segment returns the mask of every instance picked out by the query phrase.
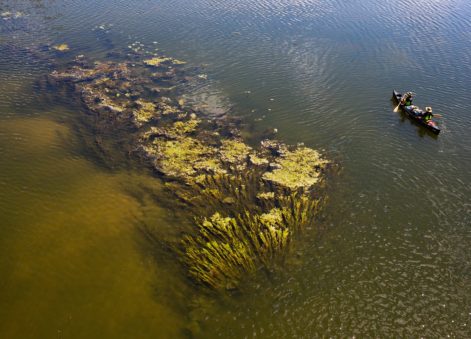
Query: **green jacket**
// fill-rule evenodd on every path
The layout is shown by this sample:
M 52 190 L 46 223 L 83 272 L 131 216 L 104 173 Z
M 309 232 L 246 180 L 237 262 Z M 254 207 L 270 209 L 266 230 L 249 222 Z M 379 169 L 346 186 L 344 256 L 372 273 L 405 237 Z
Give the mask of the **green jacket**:
M 423 115 L 423 119 L 426 123 L 427 122 L 432 119 L 433 115 L 432 113 L 428 112 L 427 112 Z

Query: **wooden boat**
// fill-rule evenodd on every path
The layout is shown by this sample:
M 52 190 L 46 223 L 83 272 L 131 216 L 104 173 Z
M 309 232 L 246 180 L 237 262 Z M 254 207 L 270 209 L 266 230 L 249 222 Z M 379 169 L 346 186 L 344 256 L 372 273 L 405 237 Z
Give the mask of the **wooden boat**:
M 433 133 L 438 134 L 440 133 L 440 129 L 435 121 L 431 120 L 425 121 L 423 118 L 424 111 L 418 107 L 413 105 L 409 106 L 405 106 L 401 104 L 400 107 L 403 112 L 407 114 L 410 119 L 432 131 Z M 403 95 L 395 90 L 393 90 L 393 98 L 396 105 L 401 101 Z

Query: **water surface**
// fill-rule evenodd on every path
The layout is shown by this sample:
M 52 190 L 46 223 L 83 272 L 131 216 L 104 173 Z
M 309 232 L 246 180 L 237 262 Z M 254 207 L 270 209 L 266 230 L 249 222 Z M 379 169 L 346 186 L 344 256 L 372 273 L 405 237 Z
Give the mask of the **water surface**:
M 471 337 L 471 204 L 471 138 L 466 126 L 470 113 L 471 73 L 471 4 L 466 1 L 318 1 L 310 0 L 244 1 L 81 1 L 2 1 L 0 11 L 22 11 L 26 16 L 14 22 L 5 20 L 0 24 L 0 217 L 0 336 L 9 338 L 168 337 L 344 337 L 360 336 L 391 337 Z M 179 229 L 181 220 L 162 204 L 160 182 L 145 171 L 126 166 L 106 167 L 83 142 L 83 130 L 76 126 L 80 108 L 44 100 L 45 93 L 34 83 L 52 67 L 29 49 L 39 45 L 67 42 L 72 52 L 54 61 L 60 63 L 79 53 L 103 59 L 110 50 L 122 50 L 135 40 L 196 66 L 203 64 L 210 80 L 205 96 L 233 106 L 232 111 L 243 117 L 253 132 L 276 127 L 282 140 L 319 148 L 341 164 L 341 174 L 331 180 L 328 204 L 321 221 L 327 228 L 320 239 L 308 234 L 299 248 L 299 260 L 282 273 L 255 281 L 237 295 L 212 296 L 188 284 L 176 258 L 157 245 L 149 246 L 140 232 L 142 225 L 150 226 L 163 241 Z M 435 137 L 392 110 L 391 89 L 415 90 L 419 106 L 429 105 L 442 114 L 440 135 Z

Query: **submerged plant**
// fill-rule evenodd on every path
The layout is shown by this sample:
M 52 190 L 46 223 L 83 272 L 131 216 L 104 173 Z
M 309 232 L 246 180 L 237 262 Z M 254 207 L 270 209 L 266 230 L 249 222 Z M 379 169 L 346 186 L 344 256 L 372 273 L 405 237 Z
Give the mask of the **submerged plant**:
M 188 236 L 184 239 L 185 249 L 185 261 L 189 268 L 190 275 L 197 280 L 216 289 L 230 287 L 234 286 L 242 277 L 244 273 L 256 271 L 255 258 L 251 247 L 243 233 L 242 229 L 238 224 L 235 218 L 227 217 L 221 217 L 220 213 L 216 213 L 209 218 L 206 218 L 201 221 L 197 222 L 199 232 L 198 236 Z
M 163 64 L 183 65 L 187 63 L 185 62 L 180 60 L 167 57 L 154 57 L 150 59 L 148 59 L 143 61 L 145 65 L 156 67 L 160 67 Z
M 286 257 L 296 237 L 312 222 L 320 202 L 312 194 L 312 189 L 319 181 L 327 162 L 314 150 L 303 146 L 291 147 L 274 140 L 264 140 L 259 148 L 250 146 L 242 139 L 238 121 L 225 116 L 207 116 L 195 105 L 186 105 L 179 91 L 189 79 L 207 78 L 205 74 L 190 78 L 177 66 L 185 63 L 169 57 L 153 55 L 151 58 L 121 62 L 102 62 L 88 63 L 82 55 L 63 72 L 53 71 L 50 77 L 51 82 L 66 82 L 97 120 L 96 125 L 103 129 L 126 131 L 133 154 L 137 154 L 153 167 L 166 182 L 165 186 L 175 194 L 182 206 L 190 209 L 196 218 L 196 233 L 185 236 L 183 242 L 184 262 L 191 277 L 196 281 L 216 289 L 236 287 L 243 278 L 261 268 L 271 270 Z M 68 46 L 64 44 L 53 47 L 59 51 L 68 51 Z M 137 51 L 133 58 L 138 58 Z
M 164 57 L 153 57 L 155 58 L 148 59 L 143 61 L 145 65 L 157 67 L 161 66 L 161 64 L 170 62 L 171 60 L 172 62 L 172 58 Z
M 155 166 L 158 170 L 168 176 L 181 179 L 187 182 L 193 182 L 198 174 L 203 173 L 224 173 L 225 171 L 221 166 L 218 160 L 210 155 L 216 153 L 213 147 L 206 145 L 197 139 L 190 137 L 186 137 L 173 140 L 166 140 L 156 139 L 151 148 L 146 150 L 149 153 L 154 153 L 156 157 Z
M 220 289 L 237 286 L 243 276 L 252 273 L 256 267 L 271 269 L 282 262 L 288 252 L 296 234 L 301 233 L 313 220 L 319 205 L 319 200 L 305 193 L 296 192 L 289 195 L 283 193 L 267 192 L 259 192 L 263 187 L 260 177 L 261 173 L 253 173 L 251 182 L 245 178 L 228 175 L 209 176 L 194 188 L 201 187 L 199 193 L 191 196 L 197 196 L 191 201 L 194 205 L 200 196 L 205 203 L 204 210 L 217 209 L 212 216 L 197 222 L 198 230 L 197 234 L 186 237 L 184 242 L 185 254 L 185 262 L 192 278 L 213 288 Z M 223 210 L 233 216 L 221 217 Z M 224 206 L 224 201 L 231 199 L 229 206 Z
M 287 188 L 294 191 L 300 188 L 305 189 L 309 189 L 318 182 L 321 174 L 321 170 L 328 162 L 322 158 L 318 152 L 310 148 L 305 147 L 301 147 L 291 151 L 286 151 L 282 153 L 280 157 L 275 160 L 276 167 L 275 169 L 264 174 L 263 179 L 276 185 Z
M 234 139 L 223 139 L 221 147 L 219 151 L 220 155 L 222 161 L 226 163 L 233 168 L 245 168 L 248 157 L 252 149 L 242 141 Z
M 137 104 L 139 108 L 133 111 L 133 115 L 136 125 L 139 126 L 150 121 L 155 115 L 155 111 L 156 109 L 155 104 L 151 103 L 153 102 L 148 102 L 144 100 L 137 100 L 136 103 Z

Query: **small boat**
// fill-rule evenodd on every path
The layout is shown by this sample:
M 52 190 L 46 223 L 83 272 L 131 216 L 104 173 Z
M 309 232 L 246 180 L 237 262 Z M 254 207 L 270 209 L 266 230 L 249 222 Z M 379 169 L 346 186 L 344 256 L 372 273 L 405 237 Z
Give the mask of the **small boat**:
M 440 129 L 435 121 L 431 120 L 426 121 L 423 119 L 424 111 L 418 107 L 413 105 L 409 106 L 405 106 L 401 104 L 399 107 L 401 108 L 403 112 L 407 114 L 409 118 L 421 125 L 432 131 L 433 133 L 438 134 L 440 133 Z M 398 104 L 401 100 L 403 95 L 395 90 L 393 90 L 393 98 L 395 103 Z

